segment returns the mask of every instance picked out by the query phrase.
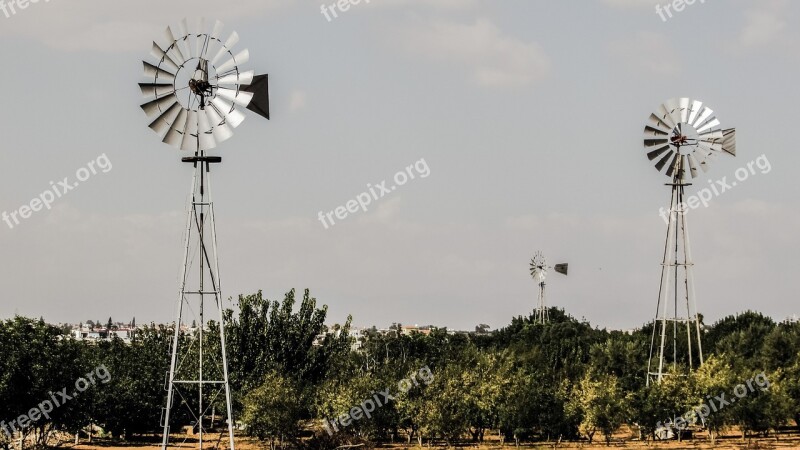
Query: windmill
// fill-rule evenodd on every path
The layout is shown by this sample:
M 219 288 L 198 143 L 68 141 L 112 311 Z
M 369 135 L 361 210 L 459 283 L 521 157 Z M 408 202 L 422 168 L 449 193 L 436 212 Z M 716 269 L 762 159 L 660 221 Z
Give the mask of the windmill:
M 169 371 L 166 376 L 167 400 L 160 419 L 163 429 L 162 450 L 169 445 L 171 421 L 191 422 L 198 437 L 199 449 L 203 448 L 207 415 L 211 413 L 212 421 L 223 394 L 227 416 L 227 428 L 230 450 L 234 449 L 232 410 L 219 273 L 214 209 L 210 191 L 210 171 L 212 164 L 222 163 L 221 157 L 207 154 L 220 143 L 232 137 L 233 129 L 241 124 L 246 116 L 236 107 L 245 108 L 269 119 L 268 76 L 240 69 L 250 58 L 246 49 L 234 54 L 233 49 L 240 37 L 233 31 L 223 42 L 222 37 L 223 24 L 217 20 L 209 33 L 204 19 L 197 20 L 190 32 L 187 20 L 183 19 L 176 27 L 171 26 L 166 29 L 160 43 L 153 42 L 151 54 L 155 59 L 153 64 L 144 60 L 144 72 L 147 82 L 138 84 L 147 101 L 140 106 L 151 120 L 150 126 L 166 144 L 190 153 L 181 161 L 194 165 L 185 233 L 184 254 Z M 219 343 L 206 342 L 206 298 L 214 298 L 212 314 L 216 313 Z M 192 334 L 181 338 L 181 324 L 187 311 L 192 313 L 198 324 L 196 330 L 187 330 Z M 182 407 L 182 416 L 174 411 L 176 399 Z
M 653 381 L 660 383 L 667 374 L 670 361 L 666 361 L 671 349 L 671 363 L 674 370 L 679 363 L 687 365 L 690 371 L 697 364 L 703 364 L 700 322 L 697 309 L 694 282 L 692 271 L 693 265 L 686 214 L 688 210 L 684 198 L 685 186 L 692 186 L 688 181 L 698 176 L 698 168 L 706 173 L 713 158 L 721 154 L 736 155 L 735 129 L 722 129 L 713 111 L 701 102 L 687 98 L 668 100 L 650 117 L 644 131 L 644 146 L 650 161 L 656 161 L 655 168 L 670 178 L 671 200 L 658 300 L 651 341 L 648 365 L 647 386 Z M 685 323 L 685 337 L 682 331 Z
M 547 273 L 548 269 L 553 269 L 558 273 L 567 275 L 568 269 L 568 264 L 557 264 L 553 267 L 547 266 L 546 260 L 541 251 L 537 251 L 530 263 L 530 269 L 531 275 L 539 287 L 538 303 L 534 313 L 534 323 L 541 324 L 549 322 L 549 310 L 546 303 L 545 292 Z

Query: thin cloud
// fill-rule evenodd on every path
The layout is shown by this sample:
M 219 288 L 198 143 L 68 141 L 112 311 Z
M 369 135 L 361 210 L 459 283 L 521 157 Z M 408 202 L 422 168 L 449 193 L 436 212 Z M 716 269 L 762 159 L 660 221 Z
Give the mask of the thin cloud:
M 307 92 L 300 90 L 295 90 L 291 92 L 289 100 L 289 111 L 296 112 L 306 107 L 307 101 Z
M 541 46 L 534 42 L 526 42 L 502 33 L 500 29 L 488 20 L 480 19 L 471 24 L 464 24 L 441 21 L 407 30 L 402 37 L 408 51 L 432 59 L 450 62 L 467 69 L 471 81 L 476 84 L 489 87 L 509 87 L 526 86 L 537 82 L 547 77 L 551 68 L 550 59 Z
M 378 7 L 403 7 L 412 6 L 416 8 L 426 7 L 426 8 L 446 10 L 444 9 L 461 10 L 474 8 L 477 4 L 477 0 L 439 0 L 435 1 L 425 0 L 375 0 L 371 2 L 371 6 Z
M 682 70 L 681 59 L 667 36 L 661 33 L 647 32 L 639 32 L 634 36 L 613 42 L 609 46 L 609 53 L 628 68 L 645 75 L 671 76 L 678 75 Z
M 208 27 L 214 24 L 210 20 L 230 21 L 249 17 L 282 7 L 282 3 L 276 0 L 240 0 L 233 9 L 229 4 L 210 0 L 198 0 L 191 3 L 191 9 L 187 9 L 187 2 L 147 0 L 133 2 L 114 2 L 113 6 L 106 0 L 85 0 L 80 2 L 70 1 L 41 2 L 23 10 L 6 19 L 0 29 L 0 36 L 29 38 L 55 49 L 67 51 L 98 51 L 105 52 L 140 51 L 144 42 L 159 36 L 166 26 L 187 16 L 191 24 L 196 18 L 192 11 L 202 11 L 206 18 Z
M 780 1 L 778 2 L 765 2 L 757 7 L 749 10 L 745 13 L 745 25 L 739 37 L 739 43 L 746 48 L 752 48 L 761 47 L 772 44 L 781 36 L 786 28 L 787 24 L 784 13 L 785 2 Z
M 641 0 L 602 0 L 602 3 L 610 7 L 621 9 L 653 9 L 653 4 L 647 1 Z

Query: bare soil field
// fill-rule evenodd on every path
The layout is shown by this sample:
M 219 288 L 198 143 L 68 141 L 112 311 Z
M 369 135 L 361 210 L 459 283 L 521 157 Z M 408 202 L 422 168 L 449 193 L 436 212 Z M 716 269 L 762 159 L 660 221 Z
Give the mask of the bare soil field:
M 693 439 L 681 442 L 669 441 L 644 442 L 630 439 L 628 434 L 615 436 L 610 445 L 606 446 L 602 437 L 590 444 L 586 441 L 563 442 L 559 443 L 552 442 L 527 443 L 519 446 L 520 450 L 569 449 L 598 450 L 614 448 L 634 449 L 679 450 L 717 449 L 722 450 L 765 449 L 800 449 L 800 435 L 796 433 L 782 433 L 778 437 L 754 438 L 743 441 L 741 435 L 731 432 L 727 435 L 717 439 L 713 446 L 706 434 L 699 434 Z M 98 439 L 91 443 L 69 444 L 62 447 L 74 450 L 160 450 L 160 441 L 122 443 Z M 490 441 L 480 445 L 467 444 L 456 446 L 455 450 L 467 449 L 484 450 L 516 449 L 513 443 L 501 446 L 499 441 Z M 238 436 L 236 440 L 236 448 L 243 450 L 259 450 L 268 449 L 269 445 L 251 438 Z M 193 437 L 186 436 L 185 442 L 173 441 L 172 447 L 183 449 L 197 448 L 197 440 Z M 411 450 L 420 449 L 417 445 L 395 444 L 378 445 L 376 448 L 395 450 Z M 226 450 L 227 446 L 224 439 L 220 442 L 216 436 L 204 443 L 204 448 L 213 449 L 219 444 L 219 450 Z M 430 446 L 425 445 L 421 449 L 436 448 L 445 449 L 444 445 Z

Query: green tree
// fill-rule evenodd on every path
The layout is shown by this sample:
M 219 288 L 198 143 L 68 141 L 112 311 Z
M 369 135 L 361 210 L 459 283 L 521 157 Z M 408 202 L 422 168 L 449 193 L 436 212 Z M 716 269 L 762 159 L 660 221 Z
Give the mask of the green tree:
M 327 380 L 318 390 L 316 394 L 316 414 L 322 423 L 322 427 L 325 432 L 345 436 L 354 436 L 366 440 L 371 440 L 382 437 L 380 427 L 376 426 L 376 416 L 384 414 L 393 407 L 392 402 L 387 401 L 383 396 L 377 395 L 380 404 L 376 403 L 374 398 L 378 392 L 383 391 L 387 388 L 386 383 L 378 375 L 357 370 L 345 378 Z M 366 417 L 361 413 L 356 412 L 354 419 L 351 412 L 370 399 L 370 416 Z
M 283 448 L 287 442 L 295 442 L 300 430 L 300 422 L 303 402 L 293 380 L 285 377 L 276 371 L 272 371 L 265 376 L 264 381 L 260 386 L 246 394 L 243 401 L 244 407 L 242 419 L 247 425 L 247 433 L 269 443 L 270 449 L 274 450 L 278 446 Z
M 717 438 L 731 422 L 731 408 L 723 408 L 713 412 L 708 402 L 713 401 L 714 397 L 723 393 L 728 394 L 732 391 L 735 385 L 735 375 L 723 357 L 709 356 L 693 376 L 697 383 L 697 390 L 699 394 L 699 402 L 694 406 L 692 418 L 691 422 L 703 425 L 709 432 L 709 437 L 713 445 Z
M 770 318 L 760 313 L 748 311 L 737 315 L 724 318 L 713 325 L 705 336 L 704 349 L 708 354 L 725 355 L 731 365 L 742 369 L 745 364 L 748 371 L 758 371 L 763 370 L 761 352 L 765 341 L 776 327 L 775 322 Z
M 617 377 L 613 375 L 608 375 L 595 379 L 588 373 L 581 381 L 573 397 L 574 409 L 579 411 L 582 418 L 580 425 L 581 432 L 586 435 L 591 443 L 594 435 L 598 431 L 604 435 L 607 445 L 610 445 L 610 441 L 613 434 L 624 422 L 629 415 L 629 400 L 620 387 Z
M 793 364 L 784 371 L 784 377 L 782 381 L 782 385 L 788 398 L 788 414 L 794 419 L 796 427 L 800 428 L 800 359 L 797 359 Z
M 648 386 L 644 386 L 632 395 L 632 413 L 633 419 L 640 429 L 641 434 L 648 439 L 655 439 L 655 432 L 660 426 L 675 423 L 677 419 L 701 403 L 702 399 L 697 392 L 696 382 L 694 376 L 687 376 L 687 371 L 679 366 L 669 370 L 660 383 L 654 381 Z
M 86 347 L 72 339 L 62 339 L 60 328 L 45 324 L 43 320 L 34 320 L 20 317 L 0 323 L 0 372 L 0 417 L 4 418 L 11 432 L 9 421 L 16 420 L 14 427 L 25 436 L 32 436 L 38 446 L 45 446 L 52 430 L 61 429 L 75 431 L 89 421 L 78 399 L 63 400 L 61 406 L 56 407 L 51 400 L 50 392 L 59 392 L 64 388 L 72 392 L 77 379 L 83 376 L 88 369 L 85 365 Z M 29 411 L 42 405 L 41 409 L 52 409 L 46 416 L 21 426 L 17 418 L 27 416 Z M 44 403 L 50 403 L 49 408 Z
M 94 403 L 86 406 L 88 411 L 94 421 L 114 436 L 123 436 L 127 441 L 137 435 L 160 432 L 159 424 L 160 414 L 165 402 L 164 388 L 165 376 L 169 369 L 169 355 L 174 331 L 163 326 L 144 327 L 128 344 L 117 338 L 107 342 L 98 342 L 92 362 L 95 367 L 102 365 L 108 370 L 111 379 L 106 383 L 99 383 L 85 393 L 94 398 Z M 176 407 L 177 415 L 183 414 L 183 410 Z
M 421 437 L 427 437 L 431 439 L 439 437 L 443 438 L 447 446 L 451 446 L 459 440 L 469 427 L 469 412 L 471 397 L 469 386 L 465 385 L 464 367 L 456 363 L 452 363 L 439 369 L 435 379 L 425 392 L 423 399 L 423 407 L 421 412 L 419 432 Z
M 587 369 L 596 375 L 607 374 L 612 374 L 616 376 L 622 389 L 627 392 L 634 392 L 644 386 L 646 380 L 647 340 L 643 333 L 635 333 L 631 335 L 619 332 L 611 332 L 607 340 L 592 345 L 590 349 L 590 362 Z
M 248 390 L 260 385 L 265 376 L 275 369 L 285 376 L 301 381 L 316 383 L 324 379 L 333 360 L 346 357 L 350 349 L 349 329 L 351 318 L 336 336 L 327 335 L 320 346 L 315 346 L 314 342 L 325 330 L 324 322 L 327 315 L 327 305 L 318 310 L 315 299 L 306 290 L 298 311 L 294 313 L 295 291 L 291 290 L 286 295 L 282 303 L 269 301 L 263 297 L 261 292 L 248 296 L 240 296 L 238 301 L 239 313 L 235 318 L 231 309 L 225 312 L 227 338 L 232 378 L 232 382 L 236 391 Z
M 740 381 L 736 387 L 743 396 L 729 394 L 731 400 L 736 399 L 735 404 L 729 405 L 731 420 L 741 429 L 743 441 L 749 434 L 756 433 L 766 436 L 771 430 L 775 430 L 786 423 L 791 413 L 791 402 L 786 389 L 780 381 L 784 378 L 783 372 L 780 368 L 778 371 L 767 374 L 763 372 L 755 377 L 751 375 L 747 376 L 740 372 L 736 375 Z

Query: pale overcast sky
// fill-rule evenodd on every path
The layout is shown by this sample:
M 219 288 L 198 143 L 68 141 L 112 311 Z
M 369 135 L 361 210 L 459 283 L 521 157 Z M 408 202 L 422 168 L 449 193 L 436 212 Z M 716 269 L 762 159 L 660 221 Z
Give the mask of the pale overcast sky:
M 340 322 L 351 312 L 357 325 L 430 324 L 467 329 L 484 322 L 496 328 L 532 311 L 537 293 L 527 265 L 535 250 L 542 250 L 552 262 L 570 262 L 570 276 L 551 275 L 548 302 L 601 327 L 634 328 L 651 319 L 655 309 L 665 226 L 657 211 L 670 200 L 666 180 L 645 157 L 640 137 L 649 114 L 670 97 L 695 97 L 715 109 L 724 126 L 737 128 L 738 157 L 718 159 L 689 194 L 765 154 L 772 171 L 756 174 L 690 214 L 699 310 L 711 321 L 750 308 L 780 320 L 800 312 L 794 279 L 800 268 L 797 119 L 800 100 L 800 4 L 786 0 L 705 0 L 661 20 L 653 0 L 381 0 L 363 1 L 328 22 L 319 2 L 276 0 L 55 0 L 33 3 L 0 20 L 3 98 L 0 113 L 0 210 L 10 213 L 103 153 L 113 165 L 12 229 L 0 221 L 0 275 L 4 289 L 0 317 L 41 316 L 52 322 L 104 319 L 171 322 L 180 263 L 185 203 L 191 168 L 179 162 L 180 153 L 158 141 L 140 107 L 141 63 L 166 26 L 186 17 L 218 18 L 242 36 L 237 48 L 250 48 L 248 68 L 271 75 L 272 121 L 251 114 L 219 151 L 225 162 L 213 171 L 223 289 L 226 297 L 263 290 L 268 298 L 279 299 L 289 288 L 308 289 L 330 308 L 329 322 Z M 319 211 L 331 211 L 422 158 L 430 172 L 326 230 L 317 219 Z

